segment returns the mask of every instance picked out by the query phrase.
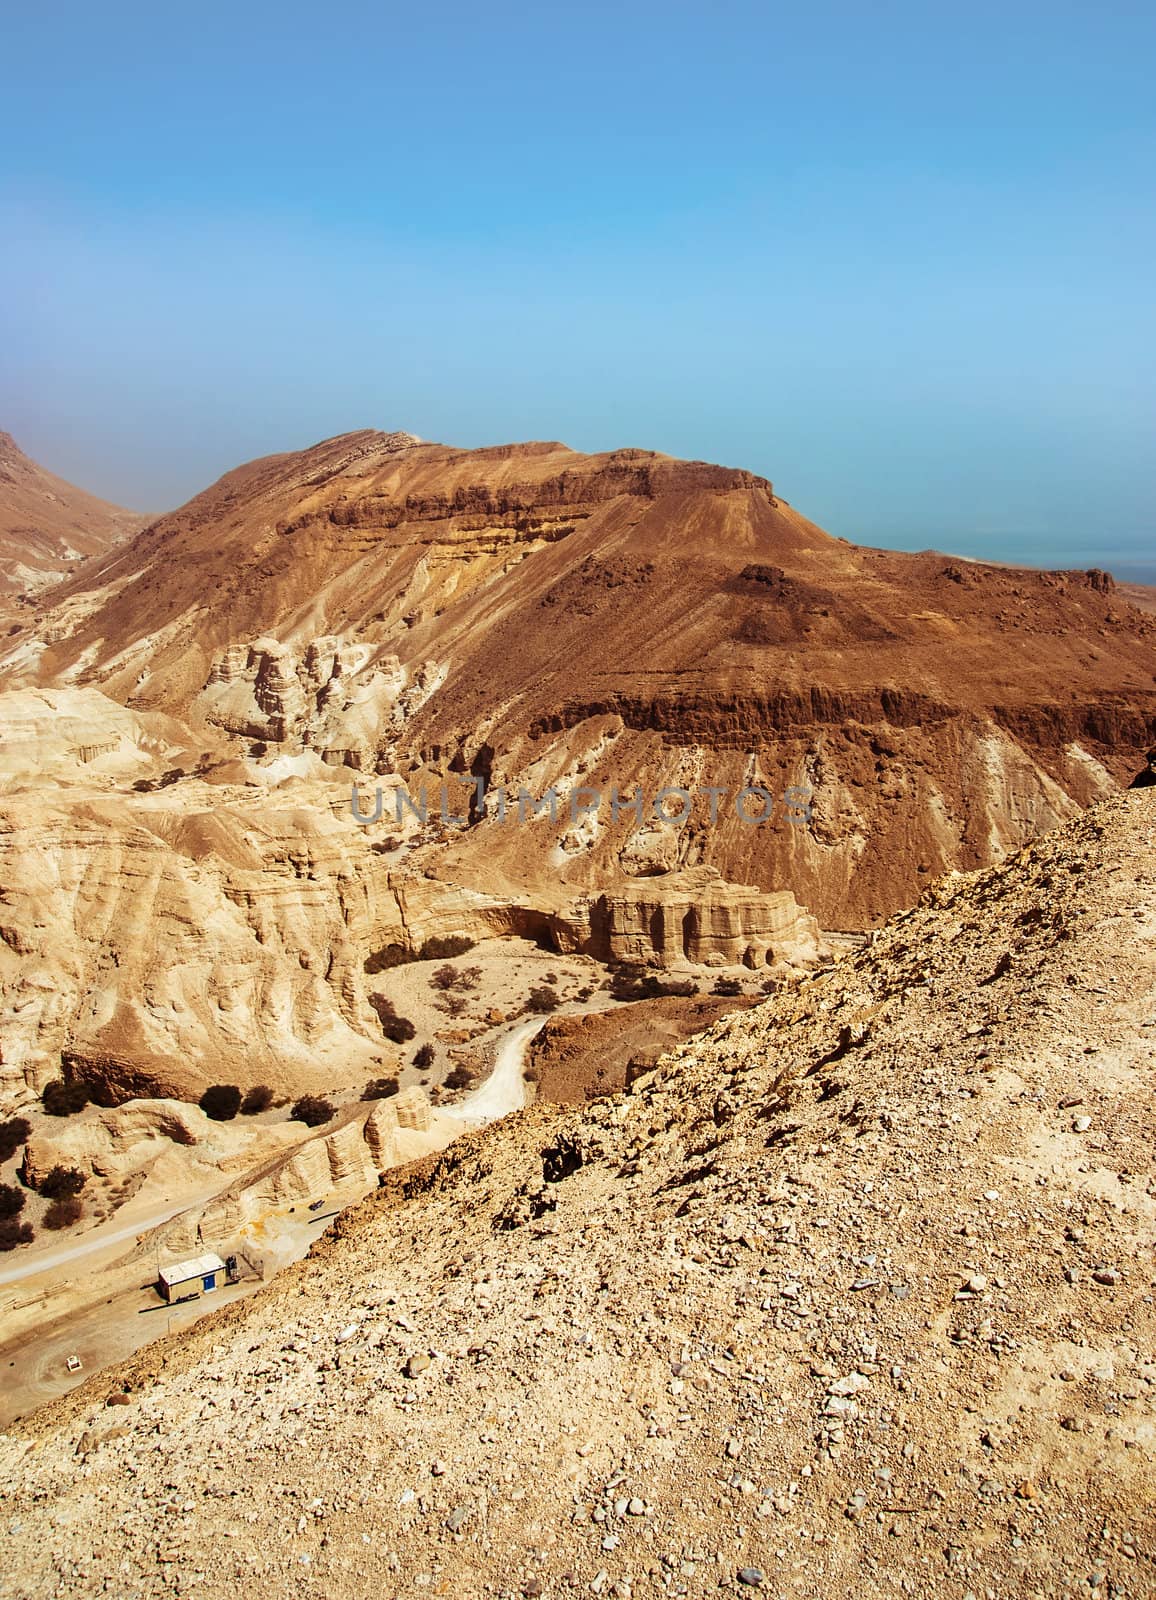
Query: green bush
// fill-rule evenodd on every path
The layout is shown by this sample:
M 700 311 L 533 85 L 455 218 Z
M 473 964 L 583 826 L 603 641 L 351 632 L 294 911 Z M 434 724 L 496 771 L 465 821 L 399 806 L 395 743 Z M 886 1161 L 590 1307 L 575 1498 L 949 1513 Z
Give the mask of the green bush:
M 370 975 L 392 969 L 412 962 L 417 959 L 413 953 L 403 945 L 391 943 L 367 957 L 364 963 L 364 971 Z
M 24 1206 L 26 1197 L 22 1189 L 14 1185 L 0 1184 L 0 1219 L 6 1220 L 17 1216 Z
M 326 1099 L 313 1095 L 306 1095 L 301 1097 L 293 1104 L 290 1114 L 292 1120 L 300 1121 L 310 1127 L 317 1127 L 329 1121 L 336 1113 L 336 1108 Z
M 433 936 L 426 940 L 420 948 L 419 960 L 445 960 L 465 954 L 474 947 L 476 941 L 463 935 Z
M 242 1104 L 242 1094 L 240 1088 L 235 1085 L 218 1084 L 211 1086 L 204 1091 L 199 1102 L 200 1109 L 211 1119 L 222 1122 L 232 1120 L 237 1116 Z
M 269 1085 L 257 1085 L 250 1088 L 246 1093 L 240 1105 L 240 1114 L 247 1116 L 263 1113 L 271 1107 L 275 1098 L 274 1090 Z
M 77 1196 L 83 1189 L 87 1181 L 87 1175 L 76 1169 L 58 1165 L 50 1170 L 39 1186 L 39 1193 L 52 1200 L 60 1200 Z
M 426 1041 L 416 1051 L 413 1060 L 414 1067 L 425 1070 L 432 1066 L 436 1057 L 436 1052 L 432 1043 Z
M 74 1225 L 84 1215 L 84 1205 L 77 1196 L 68 1196 L 57 1200 L 49 1207 L 43 1218 L 43 1226 L 55 1232 Z
M 49 1081 L 42 1092 L 42 1103 L 44 1111 L 50 1115 L 63 1117 L 78 1113 L 90 1102 L 91 1094 L 87 1085 L 78 1081 L 70 1081 L 62 1078 Z
M 369 1101 L 383 1099 L 397 1095 L 400 1091 L 400 1083 L 398 1077 L 392 1076 L 368 1081 L 360 1097 L 364 1101 Z
M 0 1163 L 8 1160 L 26 1141 L 31 1131 L 30 1123 L 24 1117 L 13 1117 L 0 1122 Z
M 538 986 L 531 989 L 526 1004 L 526 1009 L 532 1013 L 545 1014 L 555 1011 L 560 1003 L 558 994 L 552 987 L 544 986 Z

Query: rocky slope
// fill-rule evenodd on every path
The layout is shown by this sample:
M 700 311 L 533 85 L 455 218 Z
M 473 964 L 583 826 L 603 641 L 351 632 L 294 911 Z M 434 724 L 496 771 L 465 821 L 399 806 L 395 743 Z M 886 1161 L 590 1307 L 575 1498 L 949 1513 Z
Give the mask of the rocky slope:
M 801 1596 L 1150 1594 L 1156 1586 L 1153 1093 L 1156 1067 L 1156 794 L 1146 789 L 1110 800 L 991 871 L 942 879 L 859 954 L 678 1047 L 625 1095 L 566 1112 L 539 1105 L 396 1175 L 305 1261 L 263 1292 L 13 1428 L 1 1446 L 7 1538 L 0 1594 L 259 1595 L 282 1589 L 331 1595 L 698 1595 L 730 1590 Z
M 13 687 L 93 687 L 124 707 L 179 718 L 217 755 L 248 756 L 283 775 L 321 762 L 358 772 L 400 774 L 415 792 L 448 784 L 453 811 L 486 783 L 492 800 L 465 812 L 471 825 L 419 866 L 500 897 L 554 887 L 597 894 L 624 877 L 714 866 L 727 882 L 792 892 L 827 928 L 863 927 L 911 900 L 938 871 L 988 864 L 1127 780 L 1156 736 L 1156 618 L 1123 601 L 1106 573 L 1044 573 L 860 548 L 821 532 L 753 474 L 630 449 L 588 457 L 551 442 L 466 451 L 365 431 L 242 467 L 50 596 L 0 660 L 0 672 Z M 653 798 L 666 785 L 727 790 L 716 809 L 701 796 L 685 826 L 608 810 L 611 790 Z M 555 786 L 565 815 L 516 825 L 497 808 L 523 786 L 536 796 Z M 748 826 L 734 814 L 736 790 L 765 784 L 780 807 L 768 825 Z M 791 826 L 780 800 L 789 787 L 814 791 L 808 827 Z M 594 816 L 572 811 L 580 785 L 600 788 L 606 802 Z
M 109 504 L 51 474 L 25 455 L 9 433 L 0 432 L 0 600 L 20 594 L 34 595 L 75 571 L 80 561 L 104 553 L 141 527 L 144 519 L 137 514 Z

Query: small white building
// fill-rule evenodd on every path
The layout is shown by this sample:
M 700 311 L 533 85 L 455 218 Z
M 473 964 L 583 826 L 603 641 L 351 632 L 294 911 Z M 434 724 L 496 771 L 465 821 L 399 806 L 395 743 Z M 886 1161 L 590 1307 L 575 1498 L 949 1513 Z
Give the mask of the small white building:
M 208 1253 L 189 1260 L 161 1268 L 158 1277 L 158 1289 L 164 1299 L 171 1302 L 191 1294 L 198 1295 L 215 1291 L 225 1280 L 226 1267 L 222 1259 L 214 1254 Z

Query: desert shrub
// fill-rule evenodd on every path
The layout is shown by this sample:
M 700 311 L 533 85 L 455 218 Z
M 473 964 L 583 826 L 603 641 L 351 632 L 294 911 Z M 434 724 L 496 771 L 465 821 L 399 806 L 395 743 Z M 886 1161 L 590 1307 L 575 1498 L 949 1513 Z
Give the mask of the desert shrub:
M 6 1220 L 17 1216 L 25 1204 L 25 1194 L 18 1186 L 6 1184 L 0 1184 L 0 1219 Z
M 67 1196 L 53 1202 L 43 1216 L 43 1226 L 55 1232 L 74 1225 L 84 1215 L 84 1207 L 82 1202 L 77 1196 Z
M 458 985 L 459 977 L 458 971 L 452 965 L 446 964 L 437 968 L 430 976 L 430 982 L 433 987 L 445 991 L 451 990 Z
M 322 1125 L 332 1119 L 337 1109 L 325 1098 L 313 1095 L 303 1095 L 293 1104 L 290 1114 L 292 1120 L 300 1121 L 310 1128 Z
M 436 1057 L 436 1052 L 432 1043 L 426 1041 L 416 1051 L 413 1060 L 414 1067 L 425 1070 L 432 1066 Z
M 39 1192 L 51 1200 L 61 1200 L 77 1196 L 86 1185 L 87 1175 L 75 1168 L 58 1165 L 52 1168 L 39 1185 Z
M 381 1024 L 383 1035 L 393 1043 L 402 1044 L 414 1038 L 416 1033 L 415 1025 L 408 1019 L 397 1015 L 393 1002 L 386 996 L 381 994 L 371 994 L 368 998 L 368 1002 L 377 1015 Z
M 435 1003 L 438 1009 L 452 1018 L 458 1018 L 464 1014 L 468 1007 L 468 1003 L 464 997 L 455 993 L 450 993 Z
M 540 1068 L 534 1063 L 530 1063 L 523 1069 L 523 1078 L 525 1082 L 536 1084 L 540 1078 Z
M 661 977 L 658 973 L 644 969 L 624 967 L 614 973 L 610 986 L 611 994 L 616 1000 L 631 1001 L 672 996 L 688 997 L 698 993 L 694 981 Z
M 552 985 L 557 983 L 559 981 L 558 974 L 554 972 L 549 972 L 544 975 L 544 983 Z
M 0 1122 L 0 1162 L 8 1160 L 26 1141 L 31 1131 L 30 1123 L 24 1117 L 13 1117 Z
M 211 1086 L 204 1091 L 199 1102 L 200 1109 L 213 1120 L 222 1121 L 233 1120 L 239 1112 L 242 1102 L 242 1094 L 239 1086 L 219 1084 Z
M 445 960 L 465 954 L 474 947 L 476 941 L 463 935 L 433 936 L 424 942 L 420 949 L 419 960 Z
M 370 1101 L 388 1098 L 398 1094 L 400 1090 L 400 1083 L 397 1076 L 379 1078 L 367 1082 L 361 1096 L 362 1101 Z
M 31 1243 L 34 1237 L 34 1231 L 31 1224 L 20 1222 L 13 1218 L 0 1219 L 0 1251 L 6 1252 L 24 1244 Z
M 445 1079 L 445 1087 L 456 1090 L 468 1088 L 474 1081 L 474 1073 L 468 1068 L 460 1064 L 452 1069 Z
M 274 1090 L 269 1086 L 264 1084 L 251 1087 L 245 1094 L 241 1102 L 240 1109 L 241 1114 L 248 1116 L 262 1113 L 271 1107 L 275 1098 Z
M 560 1003 L 559 996 L 554 988 L 547 986 L 537 986 L 531 989 L 526 1004 L 526 1009 L 532 1013 L 541 1014 L 553 1012 Z
M 364 963 L 364 971 L 370 975 L 389 970 L 414 961 L 417 957 L 408 949 L 399 943 L 391 943 L 367 957 Z
M 458 977 L 457 988 L 471 991 L 477 987 L 482 977 L 482 969 L 477 966 L 471 966 L 461 970 Z
M 388 835 L 370 845 L 372 853 L 383 854 L 390 853 L 400 847 L 405 842 L 401 837 Z
M 768 995 L 772 995 L 778 992 L 779 986 L 778 980 L 769 976 L 761 982 L 760 987 L 762 993 Z
M 595 989 L 591 986 L 585 986 L 577 991 L 576 997 L 579 1002 L 584 1002 L 590 999 Z
M 722 976 L 717 979 L 712 990 L 714 995 L 724 997 L 735 997 L 743 994 L 743 988 L 741 980 L 731 977 Z
M 55 1116 L 67 1116 L 80 1112 L 90 1101 L 91 1095 L 87 1085 L 78 1081 L 70 1081 L 62 1078 L 53 1080 L 46 1084 L 41 1096 L 43 1108 L 47 1114 Z

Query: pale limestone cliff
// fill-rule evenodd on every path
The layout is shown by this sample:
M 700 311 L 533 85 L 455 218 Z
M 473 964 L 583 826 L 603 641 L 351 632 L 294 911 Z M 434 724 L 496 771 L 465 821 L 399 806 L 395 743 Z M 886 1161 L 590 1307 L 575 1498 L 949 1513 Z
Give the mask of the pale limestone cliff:
M 595 897 L 582 899 L 556 922 L 560 947 L 588 952 L 600 959 L 667 966 L 733 964 L 756 968 L 775 964 L 802 965 L 816 962 L 826 949 L 816 920 L 801 908 L 790 891 L 764 891 L 750 886 L 727 883 L 713 867 L 698 867 L 684 871 L 631 880 Z

